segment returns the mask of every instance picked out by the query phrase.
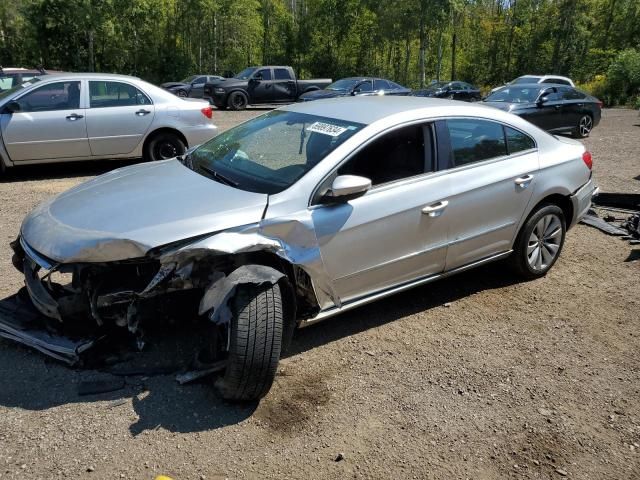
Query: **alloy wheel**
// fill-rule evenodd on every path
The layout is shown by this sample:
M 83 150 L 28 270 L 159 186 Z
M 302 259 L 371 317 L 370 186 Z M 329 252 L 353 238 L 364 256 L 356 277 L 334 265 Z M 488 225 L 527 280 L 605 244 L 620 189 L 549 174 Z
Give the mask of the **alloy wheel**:
M 183 90 L 178 90 L 177 95 L 180 97 L 187 97 L 187 92 Z
M 554 214 L 549 214 L 542 217 L 535 226 L 528 241 L 526 254 L 528 262 L 531 268 L 536 271 L 544 271 L 550 267 L 559 253 L 562 239 L 562 223 L 559 217 Z
M 593 122 L 590 116 L 586 115 L 580 119 L 579 126 L 579 132 L 582 138 L 588 136 L 592 128 L 593 124 Z

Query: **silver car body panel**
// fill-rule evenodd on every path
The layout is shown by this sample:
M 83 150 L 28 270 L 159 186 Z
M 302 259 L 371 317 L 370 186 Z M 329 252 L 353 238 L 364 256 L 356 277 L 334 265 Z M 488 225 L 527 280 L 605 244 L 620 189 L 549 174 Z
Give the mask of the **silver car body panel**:
M 175 160 L 124 168 L 82 184 L 38 207 L 24 221 L 21 234 L 24 241 L 42 255 L 61 263 L 94 262 L 139 257 L 164 244 L 200 237 L 168 249 L 159 260 L 166 265 L 189 257 L 262 251 L 274 253 L 304 271 L 310 276 L 319 311 L 314 318 L 324 318 L 350 307 L 510 254 L 516 235 L 532 209 L 553 194 L 569 198 L 575 207 L 571 226 L 588 207 L 592 189 L 591 173 L 582 160 L 583 146 L 579 143 L 561 141 L 514 115 L 484 106 L 445 100 L 409 97 L 359 97 L 294 104 L 283 109 L 362 123 L 368 125 L 344 142 L 288 189 L 269 196 L 240 191 L 196 174 Z M 349 156 L 383 133 L 402 125 L 452 118 L 487 118 L 522 131 L 535 139 L 537 148 L 516 154 L 375 186 L 361 197 L 340 205 L 314 204 L 313 195 Z
M 163 129 L 175 130 L 183 135 L 189 147 L 203 143 L 215 136 L 218 131 L 212 120 L 206 117 L 200 110 L 210 105 L 206 101 L 194 99 L 182 99 L 160 88 L 134 77 L 110 74 L 57 74 L 48 75 L 32 85 L 0 100 L 0 112 L 7 102 L 18 99 L 36 89 L 49 84 L 64 81 L 81 81 L 80 105 L 78 109 L 35 112 L 5 113 L 0 115 L 0 160 L 7 166 L 80 160 L 138 158 L 142 157 L 145 140 L 156 131 Z M 134 86 L 146 95 L 153 103 L 146 105 L 124 106 L 100 108 L 90 108 L 89 81 L 103 81 L 118 82 Z M 74 113 L 83 118 L 67 119 Z

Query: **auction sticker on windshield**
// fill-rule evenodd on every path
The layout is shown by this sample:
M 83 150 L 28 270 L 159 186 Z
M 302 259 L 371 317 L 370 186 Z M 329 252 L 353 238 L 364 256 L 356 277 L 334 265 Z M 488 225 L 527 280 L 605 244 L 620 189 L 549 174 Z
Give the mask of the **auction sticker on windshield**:
M 315 122 L 308 127 L 307 131 L 319 133 L 327 135 L 334 137 L 338 136 L 347 130 L 347 128 L 339 126 L 321 122 Z

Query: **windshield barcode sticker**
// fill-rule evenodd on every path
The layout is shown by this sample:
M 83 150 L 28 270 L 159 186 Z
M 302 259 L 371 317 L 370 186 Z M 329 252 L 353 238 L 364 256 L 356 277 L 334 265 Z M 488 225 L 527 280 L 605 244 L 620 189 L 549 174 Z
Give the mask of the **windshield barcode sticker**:
M 329 124 L 321 122 L 316 122 L 307 127 L 307 131 L 319 133 L 327 135 L 334 137 L 338 136 L 347 130 L 347 128 Z

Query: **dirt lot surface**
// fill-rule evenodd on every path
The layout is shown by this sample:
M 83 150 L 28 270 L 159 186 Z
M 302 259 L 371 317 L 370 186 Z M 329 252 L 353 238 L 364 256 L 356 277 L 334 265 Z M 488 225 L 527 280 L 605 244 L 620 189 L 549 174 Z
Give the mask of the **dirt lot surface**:
M 135 377 L 123 390 L 100 395 L 78 397 L 78 382 L 98 374 L 65 368 L 25 348 L 0 339 L 0 479 L 115 478 L 150 479 L 161 473 L 179 479 L 266 478 L 384 478 L 493 479 L 516 478 L 639 479 L 640 469 L 640 248 L 581 225 L 570 231 L 561 258 L 546 278 L 518 284 L 497 264 L 398 295 L 298 332 L 270 394 L 257 405 L 240 406 L 223 403 L 208 383 L 179 386 L 172 376 Z M 22 286 L 22 278 L 11 266 L 8 242 L 16 237 L 23 215 L 45 198 L 115 166 L 114 162 L 22 169 L 7 176 L 0 184 L 0 295 L 10 295 Z M 604 191 L 640 192 L 640 119 L 636 111 L 606 110 L 601 124 L 585 143 L 593 153 L 596 177 Z M 223 129 L 262 111 L 215 113 Z

